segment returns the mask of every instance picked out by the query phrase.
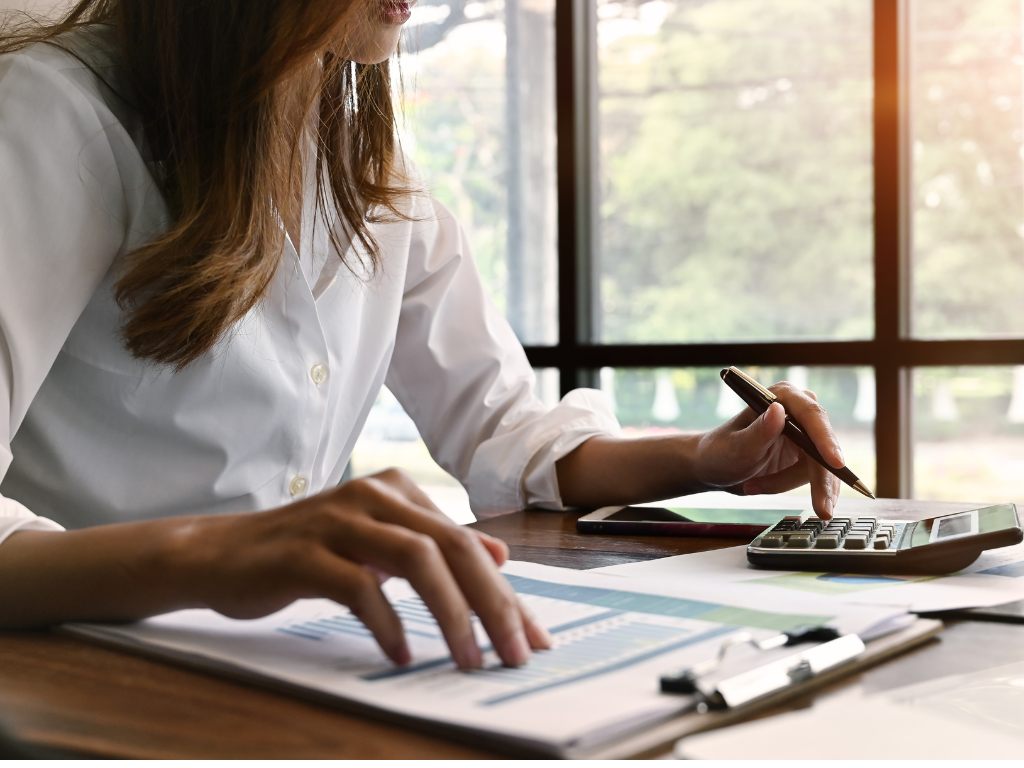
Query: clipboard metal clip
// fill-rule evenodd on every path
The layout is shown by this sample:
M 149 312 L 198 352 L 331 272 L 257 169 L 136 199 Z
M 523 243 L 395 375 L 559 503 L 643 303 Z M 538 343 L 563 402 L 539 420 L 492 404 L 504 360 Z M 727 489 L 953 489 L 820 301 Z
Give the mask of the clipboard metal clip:
M 779 642 L 776 637 L 758 643 L 747 633 L 740 633 L 723 641 L 716 658 L 661 678 L 661 691 L 668 693 L 696 694 L 698 711 L 737 707 L 787 687 L 800 684 L 827 670 L 843 664 L 854 659 L 865 651 L 865 644 L 856 634 L 840 636 L 809 649 L 719 681 L 714 685 L 703 682 L 701 678 L 718 668 L 731 647 L 751 642 L 763 651 L 795 642 Z

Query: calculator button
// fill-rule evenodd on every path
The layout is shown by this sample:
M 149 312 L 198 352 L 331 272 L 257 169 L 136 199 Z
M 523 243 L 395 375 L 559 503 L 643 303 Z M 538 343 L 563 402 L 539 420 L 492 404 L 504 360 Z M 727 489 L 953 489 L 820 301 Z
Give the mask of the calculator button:
M 825 549 L 836 549 L 839 547 L 840 537 L 837 535 L 825 533 L 818 537 L 815 544 L 816 548 Z
M 832 523 L 844 523 L 849 526 L 853 522 L 852 518 L 846 517 L 836 517 L 832 518 Z
M 887 537 L 876 537 L 873 545 L 875 549 L 879 550 L 883 550 L 888 548 L 891 540 Z
M 761 542 L 760 546 L 766 548 L 781 548 L 785 543 L 785 539 L 782 535 L 775 533 L 768 533 L 763 536 Z
M 811 532 L 807 531 L 799 531 L 791 534 L 788 540 L 788 547 L 793 548 L 808 548 L 812 545 L 813 536 Z
M 800 527 L 800 522 L 798 518 L 785 518 L 773 527 L 772 531 L 790 531 L 795 530 Z
M 866 549 L 867 543 L 867 537 L 862 535 L 856 535 L 850 534 L 846 539 L 844 545 L 846 549 L 854 549 L 858 550 L 862 549 Z

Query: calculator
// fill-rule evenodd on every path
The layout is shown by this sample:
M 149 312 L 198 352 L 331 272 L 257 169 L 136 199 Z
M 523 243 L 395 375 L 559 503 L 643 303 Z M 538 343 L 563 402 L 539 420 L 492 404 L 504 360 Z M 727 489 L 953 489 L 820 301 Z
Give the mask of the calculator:
M 983 551 L 1017 544 L 1024 540 L 1024 535 L 1015 505 L 1003 504 L 916 521 L 865 516 L 853 517 L 837 516 L 828 521 L 816 517 L 788 516 L 759 535 L 747 548 L 748 561 L 754 566 L 773 569 L 851 573 L 914 574 L 945 574 L 960 570 L 973 563 Z

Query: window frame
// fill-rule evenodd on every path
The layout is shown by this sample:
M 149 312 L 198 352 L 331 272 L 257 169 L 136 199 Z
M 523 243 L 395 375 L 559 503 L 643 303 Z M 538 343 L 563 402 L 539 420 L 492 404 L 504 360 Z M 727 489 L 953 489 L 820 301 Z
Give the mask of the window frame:
M 681 344 L 595 344 L 599 319 L 596 301 L 599 270 L 593 246 L 598 237 L 596 0 L 555 0 L 556 160 L 558 213 L 559 341 L 555 346 L 525 346 L 531 365 L 559 369 L 563 394 L 578 386 L 596 386 L 600 367 L 673 367 L 747 365 L 796 366 L 868 366 L 874 368 L 876 385 L 876 495 L 887 498 L 913 497 L 913 368 L 925 366 L 1024 365 L 1024 339 L 979 339 L 925 340 L 911 337 L 911 192 L 910 115 L 908 103 L 909 0 L 873 0 L 874 286 L 875 338 L 866 341 Z

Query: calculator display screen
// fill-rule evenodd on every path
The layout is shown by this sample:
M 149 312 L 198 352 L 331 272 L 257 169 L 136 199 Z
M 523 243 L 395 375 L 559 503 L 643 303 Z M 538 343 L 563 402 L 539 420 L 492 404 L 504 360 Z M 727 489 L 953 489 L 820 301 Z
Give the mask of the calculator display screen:
M 987 534 L 1003 530 L 1015 528 L 1019 525 L 1013 505 L 1005 504 L 920 521 L 913 527 L 911 539 L 908 545 L 914 547 L 982 534 Z
M 935 538 L 940 540 L 969 533 L 972 527 L 971 513 L 964 514 L 938 519 L 938 528 Z

